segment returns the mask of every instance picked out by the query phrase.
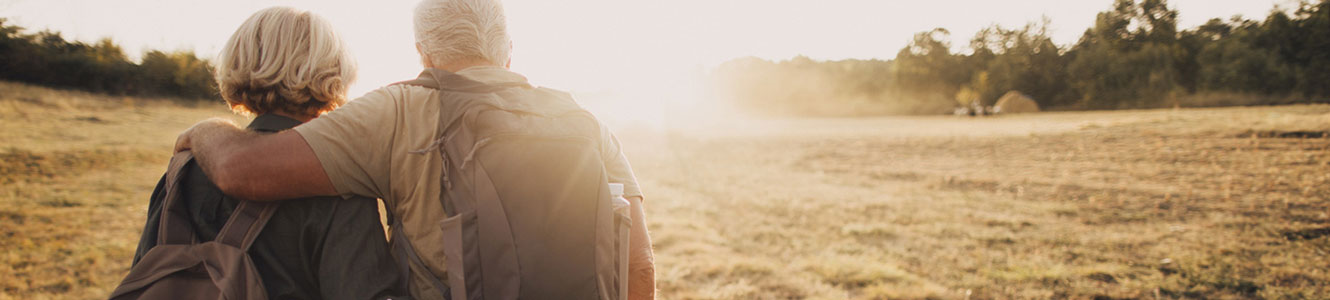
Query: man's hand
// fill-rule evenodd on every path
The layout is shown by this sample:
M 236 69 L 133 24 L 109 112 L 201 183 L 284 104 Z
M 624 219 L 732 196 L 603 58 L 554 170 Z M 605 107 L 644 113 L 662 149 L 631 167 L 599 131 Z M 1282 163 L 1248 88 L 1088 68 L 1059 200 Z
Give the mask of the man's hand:
M 200 131 L 204 131 L 216 128 L 220 126 L 229 127 L 236 129 L 239 129 L 234 123 L 229 120 L 220 118 L 211 118 L 197 123 L 179 135 L 174 148 L 174 153 L 178 153 L 183 151 L 192 150 L 192 136 L 196 134 Z

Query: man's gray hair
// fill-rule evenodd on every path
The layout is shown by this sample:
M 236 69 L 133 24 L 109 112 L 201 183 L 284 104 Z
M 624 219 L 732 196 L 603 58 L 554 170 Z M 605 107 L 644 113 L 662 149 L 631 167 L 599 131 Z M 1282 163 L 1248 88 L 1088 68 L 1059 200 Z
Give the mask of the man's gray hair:
M 501 2 L 497 0 L 422 0 L 414 10 L 414 28 L 416 41 L 435 67 L 440 67 L 454 63 L 484 61 L 497 66 L 506 66 L 509 60 L 511 49 L 511 41 L 506 28 L 506 20 Z

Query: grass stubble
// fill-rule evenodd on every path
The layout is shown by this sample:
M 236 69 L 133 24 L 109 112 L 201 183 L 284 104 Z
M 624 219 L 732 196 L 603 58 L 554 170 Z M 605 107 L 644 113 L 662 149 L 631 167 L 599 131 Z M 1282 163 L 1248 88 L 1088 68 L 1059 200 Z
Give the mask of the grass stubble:
M 1241 108 L 1053 113 L 989 118 L 911 117 L 825 120 L 765 121 L 708 125 L 706 130 L 634 131 L 618 133 L 648 195 L 648 216 L 656 244 L 658 286 L 665 299 L 983 299 L 1330 298 L 1330 155 L 1330 105 Z M 190 106 L 162 100 L 118 98 L 0 83 L 0 299 L 105 298 L 129 267 L 151 190 L 162 172 L 176 134 L 197 120 L 215 116 L 234 118 L 222 105 Z
M 234 117 L 221 105 L 203 108 L 162 99 L 125 98 L 57 90 L 0 82 L 0 299 L 104 299 L 127 272 L 144 219 L 148 197 L 165 167 L 175 135 L 198 120 L 210 117 Z

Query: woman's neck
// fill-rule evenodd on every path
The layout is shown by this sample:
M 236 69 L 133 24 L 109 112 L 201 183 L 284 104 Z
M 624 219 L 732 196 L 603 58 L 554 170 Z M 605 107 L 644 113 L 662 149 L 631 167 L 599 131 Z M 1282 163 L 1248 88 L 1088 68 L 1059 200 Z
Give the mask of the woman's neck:
M 270 114 L 278 115 L 296 120 L 301 123 L 305 123 L 315 118 L 314 116 L 303 116 L 292 114 L 286 112 L 280 111 L 271 111 Z

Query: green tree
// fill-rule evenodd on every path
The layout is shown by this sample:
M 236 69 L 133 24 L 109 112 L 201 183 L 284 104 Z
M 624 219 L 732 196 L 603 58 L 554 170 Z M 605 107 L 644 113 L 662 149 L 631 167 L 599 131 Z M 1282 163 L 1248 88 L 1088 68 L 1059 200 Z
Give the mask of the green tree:
M 1195 31 L 1183 35 L 1204 41 L 1196 60 L 1199 67 L 1198 89 L 1205 91 L 1248 93 L 1268 95 L 1286 95 L 1292 92 L 1296 84 L 1296 70 L 1286 62 L 1281 53 L 1287 44 L 1281 46 L 1281 38 L 1268 34 L 1271 27 L 1290 30 L 1287 26 L 1291 24 L 1285 14 L 1277 12 L 1268 17 L 1265 24 L 1239 19 L 1233 20 L 1231 24 L 1213 20 Z M 1284 44 L 1293 40 L 1282 40 Z
M 1132 0 L 1118 0 L 1112 10 L 1100 13 L 1094 26 L 1087 30 L 1081 41 L 1071 50 L 1073 57 L 1067 69 L 1073 88 L 1080 92 L 1081 105 L 1088 108 L 1158 107 L 1166 104 L 1168 99 L 1187 92 L 1184 83 L 1188 77 L 1185 71 L 1191 55 L 1178 42 L 1176 27 L 1177 10 L 1169 9 L 1165 0 L 1145 0 L 1139 3 Z
M 1288 50 L 1295 53 L 1291 61 L 1304 67 L 1298 76 L 1298 89 L 1308 97 L 1316 98 L 1321 102 L 1330 102 L 1330 57 L 1330 0 L 1323 0 L 1314 4 L 1305 2 L 1297 12 L 1298 19 L 1292 22 L 1297 29 L 1295 32 L 1283 31 L 1279 34 L 1296 36 L 1302 38 L 1299 42 L 1293 45 L 1297 50 Z
M 1035 98 L 1043 107 L 1079 109 L 1147 108 L 1169 106 L 1197 96 L 1241 94 L 1268 104 L 1282 103 L 1290 99 L 1330 102 L 1330 15 L 1330 0 L 1303 3 L 1292 13 L 1275 10 L 1261 22 L 1234 17 L 1230 20 L 1213 19 L 1198 27 L 1184 30 L 1177 27 L 1178 11 L 1170 7 L 1166 0 L 1114 0 L 1111 7 L 1097 15 L 1094 23 L 1073 46 L 1061 47 L 1048 38 L 1049 19 L 1012 29 L 995 26 L 982 29 L 969 42 L 969 54 L 954 53 L 948 40 L 951 33 L 941 28 L 915 34 L 909 45 L 897 52 L 893 61 L 816 61 L 801 56 L 781 63 L 749 58 L 725 64 L 715 72 L 731 87 L 731 95 L 747 107 L 783 115 L 853 115 L 863 103 L 915 107 L 890 112 L 935 112 L 929 105 L 964 105 L 975 100 L 989 106 L 1007 91 L 1020 91 Z M 1209 105 L 1226 103 L 1202 100 L 1195 103 Z
M 67 40 L 58 32 L 42 31 L 32 34 L 24 34 L 24 28 L 8 24 L 6 19 L 0 19 L 0 79 L 113 94 L 136 95 L 152 95 L 201 99 L 216 97 L 215 84 L 212 79 L 210 63 L 189 52 L 179 52 L 168 54 L 157 51 L 149 51 L 141 64 L 136 64 L 128 59 L 122 48 L 111 39 L 103 39 L 91 44 Z
M 950 32 L 942 27 L 929 31 L 915 34 L 912 42 L 898 52 L 894 60 L 892 76 L 895 96 L 899 98 L 921 99 L 915 101 L 940 102 L 947 103 L 970 79 L 974 72 L 970 65 L 966 64 L 964 57 L 952 54 L 948 40 Z
M 1074 97 L 1070 93 L 1070 86 L 1066 80 L 1066 59 L 1061 50 L 1051 39 L 1048 28 L 1051 21 L 1046 19 L 1039 23 L 1032 23 L 1018 29 L 1007 29 L 996 25 L 980 31 L 970 43 L 974 53 L 970 60 L 981 76 L 974 76 L 968 87 L 977 93 L 983 104 L 992 105 L 1004 94 L 1010 91 L 1018 91 L 1030 95 L 1044 106 L 1064 106 L 1074 103 Z

